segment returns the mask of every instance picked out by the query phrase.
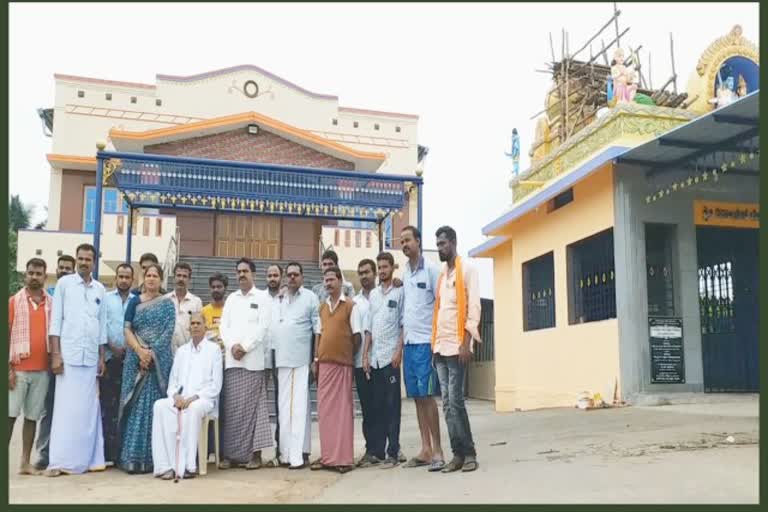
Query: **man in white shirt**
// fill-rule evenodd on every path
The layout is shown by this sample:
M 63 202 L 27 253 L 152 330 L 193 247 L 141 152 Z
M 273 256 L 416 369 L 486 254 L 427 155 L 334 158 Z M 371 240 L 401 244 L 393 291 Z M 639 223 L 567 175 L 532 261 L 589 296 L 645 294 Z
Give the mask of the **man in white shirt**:
M 236 265 L 239 290 L 229 295 L 225 303 L 220 326 L 220 334 L 225 346 L 225 365 L 221 416 L 222 444 L 222 456 L 221 469 L 230 469 L 233 464 L 250 469 L 258 469 L 262 466 L 261 450 L 274 445 L 268 410 L 265 364 L 266 341 L 271 315 L 270 299 L 265 291 L 257 289 L 254 285 L 255 264 L 247 258 L 241 258 Z
M 174 303 L 176 310 L 176 322 L 172 342 L 172 346 L 174 353 L 181 346 L 188 342 L 190 338 L 190 314 L 201 312 L 203 307 L 201 299 L 188 291 L 188 287 L 191 280 L 192 270 L 191 266 L 187 263 L 183 262 L 178 262 L 174 268 L 175 290 L 166 294 Z
M 166 480 L 173 479 L 178 472 L 179 478 L 193 478 L 197 472 L 197 448 L 202 419 L 217 409 L 218 398 L 222 385 L 222 370 L 221 351 L 217 343 L 207 338 L 205 321 L 201 313 L 193 313 L 190 319 L 191 341 L 179 348 L 175 356 L 168 384 L 167 398 L 155 401 L 152 425 L 152 454 L 154 465 L 154 475 Z M 179 422 L 179 415 L 181 415 L 181 435 L 178 443 L 176 439 Z M 203 465 L 208 461 L 204 456 L 200 458 Z
M 319 302 L 315 294 L 303 286 L 303 267 L 297 262 L 291 262 L 286 266 L 287 288 L 278 304 L 278 316 L 271 329 L 274 334 L 274 343 L 276 351 L 276 369 L 279 378 L 278 403 L 280 446 L 279 462 L 293 469 L 300 469 L 305 467 L 311 448 L 311 417 L 309 391 L 309 376 L 312 346 L 314 341 L 320 335 Z
M 272 264 L 267 267 L 266 272 L 267 293 L 271 311 L 270 326 L 267 333 L 265 345 L 265 368 L 269 377 L 272 381 L 275 399 L 275 416 L 279 418 L 278 384 L 277 369 L 274 364 L 275 358 L 275 329 L 279 322 L 280 307 L 280 303 L 282 296 L 281 290 L 283 277 L 283 269 L 277 264 Z M 274 459 L 265 463 L 269 467 L 275 467 L 279 465 L 280 447 L 280 428 L 279 421 L 276 421 L 273 428 L 276 445 Z

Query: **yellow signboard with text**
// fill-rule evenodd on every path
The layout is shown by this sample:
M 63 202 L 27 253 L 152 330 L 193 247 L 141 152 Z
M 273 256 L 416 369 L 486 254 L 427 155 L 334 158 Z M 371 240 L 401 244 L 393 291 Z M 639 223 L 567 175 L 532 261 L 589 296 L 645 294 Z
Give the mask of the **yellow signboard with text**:
M 731 203 L 701 200 L 694 200 L 694 220 L 696 225 L 703 226 L 713 226 L 743 228 L 751 228 L 755 229 L 759 228 L 759 204 L 755 203 Z

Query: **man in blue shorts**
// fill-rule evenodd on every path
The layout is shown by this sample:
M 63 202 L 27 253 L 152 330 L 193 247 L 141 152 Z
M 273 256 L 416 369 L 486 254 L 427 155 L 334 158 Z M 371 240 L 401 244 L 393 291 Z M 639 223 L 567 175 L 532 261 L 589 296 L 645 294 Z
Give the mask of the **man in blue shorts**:
M 429 471 L 441 471 L 445 465 L 441 446 L 438 409 L 434 396 L 439 395 L 439 391 L 437 375 L 432 363 L 432 349 L 431 344 L 434 306 L 436 290 L 440 269 L 423 258 L 421 251 L 421 233 L 415 226 L 405 226 L 401 232 L 401 242 L 403 253 L 408 259 L 403 272 L 403 281 L 405 300 L 403 323 L 404 338 L 403 373 L 407 396 L 413 398 L 415 403 L 422 444 L 421 450 L 417 455 L 406 462 L 405 467 L 429 466 Z

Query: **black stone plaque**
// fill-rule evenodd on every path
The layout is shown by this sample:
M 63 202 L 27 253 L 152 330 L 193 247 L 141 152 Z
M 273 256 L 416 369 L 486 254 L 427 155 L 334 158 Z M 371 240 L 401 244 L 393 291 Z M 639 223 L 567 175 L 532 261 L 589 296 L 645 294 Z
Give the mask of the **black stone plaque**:
M 651 365 L 651 383 L 658 384 L 676 384 L 685 383 L 685 376 L 682 319 L 678 317 L 649 317 L 649 330 Z

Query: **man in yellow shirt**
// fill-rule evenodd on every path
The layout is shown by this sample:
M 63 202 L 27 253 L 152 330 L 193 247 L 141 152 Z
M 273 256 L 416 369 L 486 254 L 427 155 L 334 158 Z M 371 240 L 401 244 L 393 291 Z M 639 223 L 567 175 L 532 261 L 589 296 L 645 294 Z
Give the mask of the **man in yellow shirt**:
M 206 334 L 210 340 L 215 341 L 221 348 L 223 353 L 225 348 L 221 338 L 219 328 L 224 306 L 228 284 L 228 278 L 220 273 L 214 273 L 209 278 L 209 285 L 212 302 L 204 306 L 201 311 L 205 322 Z M 208 454 L 214 453 L 214 434 L 213 429 L 209 429 Z
M 228 278 L 220 273 L 215 273 L 209 277 L 209 284 L 212 302 L 201 309 L 205 320 L 207 333 L 212 340 L 215 340 L 223 349 L 223 343 L 220 336 L 219 329 L 220 322 L 223 311 L 225 297 L 228 284 Z

